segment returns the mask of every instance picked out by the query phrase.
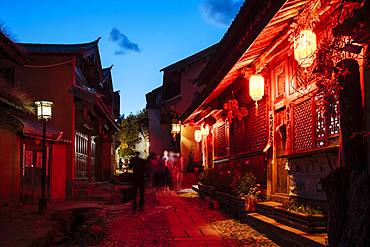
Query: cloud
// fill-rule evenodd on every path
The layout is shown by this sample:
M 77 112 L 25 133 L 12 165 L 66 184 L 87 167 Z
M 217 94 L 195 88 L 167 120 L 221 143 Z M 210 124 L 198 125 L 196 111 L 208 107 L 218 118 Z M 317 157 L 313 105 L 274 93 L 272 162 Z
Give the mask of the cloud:
M 204 18 L 208 21 L 216 25 L 223 26 L 228 26 L 231 22 L 238 12 L 241 5 L 244 1 L 242 0 L 203 0 L 200 6 L 200 11 Z
M 125 34 L 121 33 L 118 29 L 114 27 L 111 31 L 110 34 L 110 40 L 118 44 L 120 48 L 119 50 L 116 50 L 114 54 L 117 55 L 123 55 L 127 53 L 127 51 L 140 52 L 141 52 L 140 48 L 139 48 L 138 44 L 131 42 Z

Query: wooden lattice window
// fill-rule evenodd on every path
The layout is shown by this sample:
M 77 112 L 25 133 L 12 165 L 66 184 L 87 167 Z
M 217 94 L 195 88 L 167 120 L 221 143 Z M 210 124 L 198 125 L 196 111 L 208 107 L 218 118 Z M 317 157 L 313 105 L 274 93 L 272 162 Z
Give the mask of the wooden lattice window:
M 315 110 L 316 118 L 316 146 L 319 147 L 323 147 L 326 143 L 327 135 L 327 129 L 326 124 L 323 107 L 325 107 L 324 106 L 322 98 L 323 97 L 317 96 L 315 100 L 316 102 L 316 106 Z
M 316 116 L 316 147 L 323 147 L 328 145 L 328 138 L 335 135 L 339 134 L 340 129 L 339 116 L 339 103 L 337 97 L 332 97 L 331 100 L 324 100 L 324 96 L 316 96 L 315 100 L 316 104 L 315 110 Z
M 287 66 L 285 62 L 282 63 L 273 70 L 273 79 L 275 86 L 275 96 L 276 100 L 280 100 L 284 98 L 286 90 L 287 70 Z
M 265 97 L 264 99 L 258 102 L 258 108 L 256 108 L 254 102 L 248 106 L 249 114 L 241 120 L 233 119 L 230 130 L 230 146 L 232 154 L 237 154 L 263 150 L 267 143 L 268 135 L 267 107 L 267 106 Z
M 256 109 L 255 105 L 251 105 L 250 109 L 250 113 L 247 119 L 246 126 L 246 133 L 248 142 L 247 147 L 248 145 L 248 150 L 252 151 L 256 151 L 263 150 L 267 144 L 268 134 L 268 118 L 266 98 L 265 98 L 258 102 L 258 106 Z
M 246 119 L 244 118 L 240 121 L 236 119 L 232 122 L 230 130 L 230 145 L 231 151 L 233 154 L 242 152 L 247 150 L 247 146 L 246 143 L 248 142 L 246 132 Z
M 218 157 L 222 157 L 227 155 L 227 141 L 226 128 L 225 124 L 223 124 L 215 128 L 215 156 Z
M 95 137 L 91 137 L 91 177 L 94 178 L 96 177 L 96 146 Z
M 310 99 L 298 104 L 293 107 L 294 132 L 294 145 L 293 147 L 295 152 L 302 151 L 313 148 L 314 146 L 313 126 L 314 124 L 312 110 L 312 102 Z
M 329 113 L 330 115 L 329 132 L 329 136 L 331 136 L 339 134 L 340 130 L 339 110 L 339 102 L 337 98 L 337 96 L 330 105 Z
M 78 178 L 87 178 L 88 176 L 88 136 L 78 132 L 76 132 L 75 139 L 75 177 Z

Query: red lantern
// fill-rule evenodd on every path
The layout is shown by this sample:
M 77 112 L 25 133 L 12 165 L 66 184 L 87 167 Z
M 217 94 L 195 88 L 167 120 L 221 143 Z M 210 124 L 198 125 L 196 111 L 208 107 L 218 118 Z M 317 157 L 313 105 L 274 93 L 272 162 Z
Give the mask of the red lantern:
M 243 117 L 247 116 L 249 112 L 248 111 L 246 108 L 247 107 L 242 107 L 241 106 L 240 111 Z

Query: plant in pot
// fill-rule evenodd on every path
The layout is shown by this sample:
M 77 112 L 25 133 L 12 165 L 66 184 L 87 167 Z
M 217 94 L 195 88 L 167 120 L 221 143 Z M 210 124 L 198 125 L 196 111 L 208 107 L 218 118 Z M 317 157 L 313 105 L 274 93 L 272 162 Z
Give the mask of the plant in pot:
M 246 211 L 251 212 L 255 212 L 256 210 L 256 204 L 259 200 L 260 202 L 261 192 L 258 188 L 259 187 L 253 186 L 249 191 L 246 197 Z
M 241 178 L 237 187 L 237 190 L 239 194 L 239 196 L 245 200 L 245 205 L 246 211 L 250 212 L 254 212 L 256 208 L 256 204 L 260 199 L 261 193 L 257 187 L 256 184 L 256 178 L 253 173 L 249 172 L 247 172 Z

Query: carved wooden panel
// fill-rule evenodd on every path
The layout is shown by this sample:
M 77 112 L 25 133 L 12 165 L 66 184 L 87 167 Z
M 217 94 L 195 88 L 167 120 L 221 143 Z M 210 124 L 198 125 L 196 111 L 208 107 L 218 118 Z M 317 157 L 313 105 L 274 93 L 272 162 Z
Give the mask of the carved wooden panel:
M 294 123 L 293 146 L 295 152 L 299 151 L 303 151 L 314 147 L 314 139 L 312 130 L 314 122 L 313 123 L 312 104 L 310 99 L 309 99 L 293 107 L 293 119 Z
M 249 106 L 249 114 L 241 120 L 234 119 L 231 125 L 230 132 L 230 143 L 231 153 L 234 154 L 244 153 L 263 150 L 267 143 L 268 135 L 268 123 L 267 116 L 268 118 L 266 100 L 265 98 L 257 103 L 259 103 L 257 109 L 254 103 Z
M 226 156 L 227 154 L 227 141 L 226 128 L 225 124 L 223 124 L 215 128 L 215 156 L 218 157 Z

